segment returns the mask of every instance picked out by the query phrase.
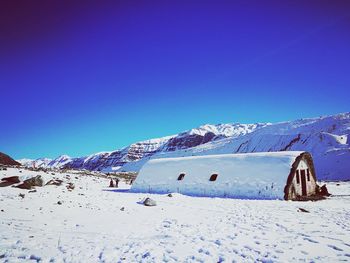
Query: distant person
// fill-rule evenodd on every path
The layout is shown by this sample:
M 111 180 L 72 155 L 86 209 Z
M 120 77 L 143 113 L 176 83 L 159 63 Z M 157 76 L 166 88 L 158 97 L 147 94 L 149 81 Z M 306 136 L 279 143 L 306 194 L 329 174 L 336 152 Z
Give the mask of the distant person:
M 114 187 L 114 184 L 113 179 L 110 179 L 110 183 L 109 187 Z
M 116 183 L 115 187 L 118 188 L 119 181 L 118 177 L 115 181 Z
M 130 185 L 134 184 L 133 183 L 133 179 L 130 180 Z

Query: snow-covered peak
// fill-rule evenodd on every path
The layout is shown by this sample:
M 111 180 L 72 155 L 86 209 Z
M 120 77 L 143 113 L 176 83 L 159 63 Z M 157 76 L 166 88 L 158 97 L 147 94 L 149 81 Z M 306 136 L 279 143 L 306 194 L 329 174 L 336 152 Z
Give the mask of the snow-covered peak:
M 27 166 L 27 164 L 31 163 L 35 160 L 31 159 L 25 158 L 21 159 L 15 160 L 25 166 Z
M 85 158 L 84 158 L 83 162 L 86 163 L 90 161 L 96 160 L 105 156 L 107 156 L 111 154 L 113 152 L 109 151 L 103 151 L 105 152 L 101 152 L 93 154 L 90 155 Z
M 61 155 L 54 160 L 56 161 L 63 161 L 69 159 L 71 159 L 71 157 L 67 155 Z
M 246 124 L 233 123 L 231 124 L 220 124 L 214 125 L 210 124 L 206 124 L 190 130 L 180 134 L 197 135 L 205 136 L 206 133 L 210 132 L 218 136 L 231 137 L 235 137 L 249 133 L 259 128 L 264 127 L 270 123 L 266 123 Z
M 163 137 L 150 139 L 134 143 L 132 144 L 162 144 L 166 142 L 170 139 L 178 135 L 170 135 L 172 136 L 167 136 Z
M 270 125 L 269 126 L 259 130 L 255 133 L 263 134 L 267 134 L 284 135 L 310 133 L 321 132 L 334 133 L 339 135 L 348 133 L 350 130 L 350 113 L 344 113 L 335 115 L 331 116 L 323 116 L 315 118 L 300 119 L 292 121 L 281 122 Z
M 21 164 L 27 167 L 35 168 L 39 168 L 43 167 L 44 168 L 48 166 L 48 165 L 52 160 L 53 159 L 45 158 L 39 158 L 34 160 L 30 159 L 21 159 L 17 161 L 21 163 Z
M 49 162 L 48 166 L 54 168 L 58 168 L 62 167 L 66 164 L 70 162 L 72 158 L 67 155 L 62 155 L 54 159 L 50 162 Z

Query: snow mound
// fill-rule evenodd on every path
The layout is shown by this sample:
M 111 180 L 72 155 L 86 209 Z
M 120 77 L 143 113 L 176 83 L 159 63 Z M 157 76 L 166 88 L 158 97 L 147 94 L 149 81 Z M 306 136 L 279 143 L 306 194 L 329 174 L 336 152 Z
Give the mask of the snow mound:
M 233 154 L 198 156 L 178 158 L 154 159 L 147 162 L 142 168 L 132 187 L 131 191 L 138 192 L 165 193 L 176 192 L 194 196 L 204 196 L 227 197 L 250 199 L 284 199 L 284 191 L 291 168 L 296 159 L 302 152 L 297 151 L 287 152 Z M 213 181 L 209 180 L 212 174 L 218 178 Z M 183 174 L 183 178 L 179 180 L 180 174 Z

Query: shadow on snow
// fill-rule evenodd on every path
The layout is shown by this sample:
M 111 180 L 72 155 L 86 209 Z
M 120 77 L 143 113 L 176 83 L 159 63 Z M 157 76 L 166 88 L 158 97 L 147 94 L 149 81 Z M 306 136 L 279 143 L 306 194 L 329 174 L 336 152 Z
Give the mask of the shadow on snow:
M 114 192 L 121 193 L 133 193 L 129 190 L 131 189 L 118 189 L 114 188 L 116 189 L 103 189 L 102 191 Z

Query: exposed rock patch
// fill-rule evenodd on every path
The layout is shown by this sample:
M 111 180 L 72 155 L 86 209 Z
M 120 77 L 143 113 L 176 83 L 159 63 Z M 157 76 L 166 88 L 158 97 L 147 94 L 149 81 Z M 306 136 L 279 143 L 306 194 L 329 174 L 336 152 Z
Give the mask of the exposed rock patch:
M 157 205 L 156 201 L 152 199 L 147 197 L 144 201 L 143 204 L 146 206 L 156 206 Z
M 19 177 L 17 176 L 9 176 L 11 177 L 6 177 L 2 178 L 0 183 L 0 187 L 4 187 L 12 185 L 20 182 Z
M 0 153 L 0 164 L 7 165 L 21 165 L 21 164 L 13 159 L 9 156 L 1 152 Z
M 48 181 L 45 185 L 53 185 L 60 186 L 62 184 L 63 180 L 56 179 L 52 179 Z
M 43 186 L 43 180 L 40 174 L 36 176 L 26 180 L 21 184 L 16 186 L 17 188 L 30 190 L 31 189 L 36 186 L 40 186 L 39 187 Z

